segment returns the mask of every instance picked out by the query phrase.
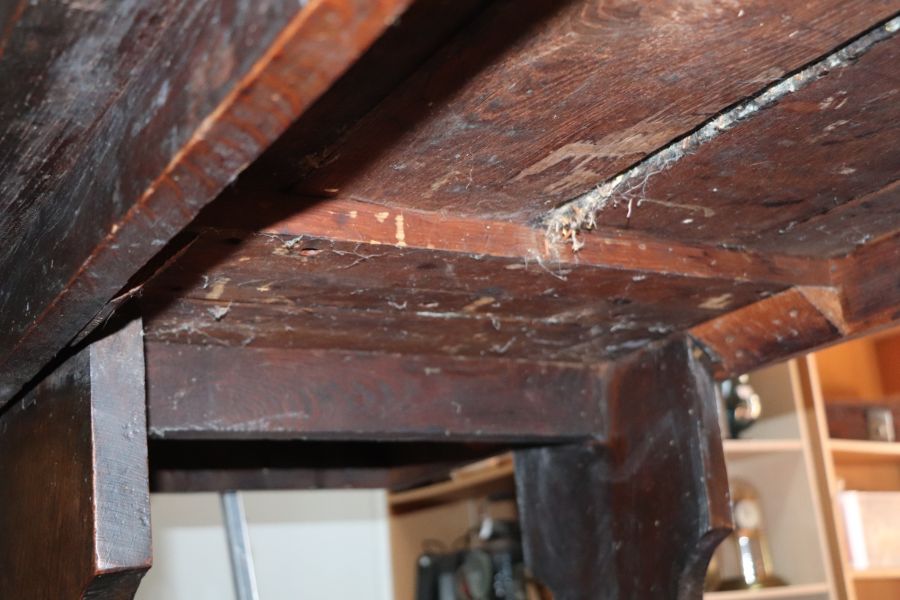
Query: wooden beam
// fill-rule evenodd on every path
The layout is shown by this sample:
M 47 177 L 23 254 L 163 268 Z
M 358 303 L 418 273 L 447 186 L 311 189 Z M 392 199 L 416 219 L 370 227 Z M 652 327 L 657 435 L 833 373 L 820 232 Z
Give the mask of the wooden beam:
M 836 262 L 837 276 L 843 291 L 840 300 L 841 318 L 841 328 L 848 334 L 860 333 L 866 330 L 885 326 L 900 321 L 900 272 L 897 267 L 900 262 L 900 232 L 861 247 L 848 257 Z
M 517 361 L 501 359 L 477 360 L 430 356 L 408 356 L 277 348 L 181 345 L 148 341 L 146 350 L 149 436 L 159 439 L 254 439 L 475 441 L 479 442 L 576 439 L 587 437 L 602 439 L 606 433 L 602 365 L 591 366 Z
M 716 364 L 716 375 L 721 378 L 745 372 L 831 342 L 842 334 L 839 330 L 800 290 L 792 289 L 775 296 L 729 313 L 692 328 L 689 333 L 707 350 Z M 829 290 L 822 293 L 833 293 Z
M 784 284 L 734 280 L 727 277 L 669 275 L 634 269 L 596 267 L 589 264 L 544 262 L 538 257 L 512 258 L 393 245 L 329 240 L 313 236 L 204 230 L 173 264 L 143 287 L 148 338 L 183 343 L 271 346 L 515 358 L 540 361 L 591 362 L 615 359 L 643 345 L 784 290 Z M 733 257 L 748 265 L 752 261 Z
M 130 4 L 112 3 L 101 11 L 86 11 L 67 4 L 21 4 L 23 9 L 4 16 L 0 79 L 21 81 L 31 92 L 0 97 L 1 152 L 17 159 L 3 162 L 0 178 L 3 213 L 0 230 L 10 242 L 0 256 L 0 404 L 9 399 L 125 285 L 128 279 L 302 113 L 408 5 L 410 0 L 314 0 L 306 4 L 286 0 L 242 1 L 209 0 L 187 3 L 169 1 L 138 11 Z
M 829 270 L 833 272 L 834 286 L 800 286 L 715 318 L 690 329 L 690 335 L 704 346 L 716 364 L 716 374 L 720 377 L 741 373 L 851 337 L 888 327 L 900 321 L 900 280 L 896 266 L 900 260 L 900 233 L 866 244 L 848 256 L 829 261 Z
M 701 599 L 707 564 L 716 546 L 728 534 L 732 525 L 726 473 L 718 425 L 713 381 L 701 364 L 699 351 L 684 340 L 645 352 L 617 367 L 610 380 L 610 428 L 608 448 L 588 443 L 517 451 L 515 457 L 518 500 L 526 563 L 539 581 L 548 586 L 557 600 L 649 598 Z
M 457 215 L 445 211 L 431 212 L 409 208 L 392 209 L 374 204 L 341 198 L 324 200 L 237 189 L 227 194 L 205 213 L 196 227 L 202 231 L 205 227 L 243 237 L 251 232 L 284 236 L 288 239 L 319 238 L 358 243 L 445 251 L 481 257 L 488 256 L 544 263 L 550 268 L 561 269 L 591 266 L 697 277 L 789 284 L 821 285 L 828 282 L 830 275 L 821 261 L 769 252 L 737 251 L 700 243 L 681 243 L 635 235 L 625 231 L 610 231 L 600 235 L 591 234 L 591 243 L 575 253 L 568 242 L 553 241 L 544 226 L 497 218 Z M 247 215 L 246 206 L 251 203 L 257 208 L 252 215 Z
M 92 344 L 58 368 L 24 398 L 0 415 L 0 576 L 0 597 L 78 600 L 85 598 L 131 598 L 151 562 L 150 526 L 141 324 L 136 320 L 119 331 Z

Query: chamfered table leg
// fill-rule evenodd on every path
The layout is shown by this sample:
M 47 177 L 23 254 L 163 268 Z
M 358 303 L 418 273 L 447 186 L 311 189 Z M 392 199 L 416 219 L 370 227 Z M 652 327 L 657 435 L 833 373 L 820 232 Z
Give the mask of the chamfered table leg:
M 676 600 L 701 599 L 706 568 L 713 550 L 732 528 L 727 481 L 717 419 L 713 382 L 686 340 L 639 355 L 613 375 L 609 397 L 609 445 L 586 443 L 536 448 L 515 452 L 516 479 L 526 561 L 534 575 L 553 592 L 555 600 L 590 600 L 605 599 Z
M 151 561 L 143 356 L 141 326 L 139 319 L 84 349 L 61 365 L 20 401 L 0 415 L 0 599 L 63 600 L 87 598 L 118 599 L 132 598 Z

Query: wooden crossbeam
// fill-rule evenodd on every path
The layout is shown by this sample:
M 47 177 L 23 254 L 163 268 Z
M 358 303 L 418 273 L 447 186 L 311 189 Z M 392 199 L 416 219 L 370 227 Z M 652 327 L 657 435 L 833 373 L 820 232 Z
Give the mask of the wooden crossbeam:
M 290 349 L 168 344 L 149 341 L 146 348 L 148 424 L 149 436 L 158 439 L 249 439 L 366 440 L 495 441 L 561 440 L 590 437 L 602 440 L 606 434 L 603 365 L 590 366 L 516 361 L 502 359 L 480 360 Z

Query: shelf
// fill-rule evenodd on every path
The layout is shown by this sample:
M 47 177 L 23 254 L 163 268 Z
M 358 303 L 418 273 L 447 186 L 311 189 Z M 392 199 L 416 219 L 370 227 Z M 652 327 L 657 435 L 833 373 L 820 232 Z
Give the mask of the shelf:
M 883 442 L 862 440 L 830 439 L 827 444 L 835 461 L 852 462 L 887 462 L 900 461 L 900 442 Z
M 406 491 L 389 494 L 389 504 L 392 510 L 409 510 L 429 505 L 443 503 L 484 494 L 492 493 L 513 486 L 514 470 L 512 463 L 503 463 L 480 471 L 469 473 L 454 479 Z
M 761 454 L 788 452 L 798 452 L 802 451 L 802 442 L 798 439 L 725 439 L 723 442 L 723 447 L 726 457 L 736 457 Z
M 703 596 L 704 600 L 767 600 L 797 598 L 801 599 L 820 594 L 828 594 L 829 590 L 827 583 L 813 583 L 760 589 L 710 592 L 705 592 Z
M 850 576 L 856 580 L 900 580 L 900 568 L 881 569 L 875 568 L 877 569 L 851 571 Z

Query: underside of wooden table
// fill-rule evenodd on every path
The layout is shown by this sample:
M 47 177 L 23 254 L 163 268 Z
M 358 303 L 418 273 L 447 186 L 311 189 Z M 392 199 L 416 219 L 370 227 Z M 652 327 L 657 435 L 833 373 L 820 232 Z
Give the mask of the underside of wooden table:
M 510 0 L 231 0 L 7 3 L 0 12 L 0 120 L 0 482 L 0 598 L 131 598 L 150 563 L 149 492 L 346 487 L 405 489 L 439 478 L 456 465 L 512 449 L 526 563 L 557 599 L 699 598 L 708 558 L 732 525 L 713 381 L 900 321 L 900 1 Z

